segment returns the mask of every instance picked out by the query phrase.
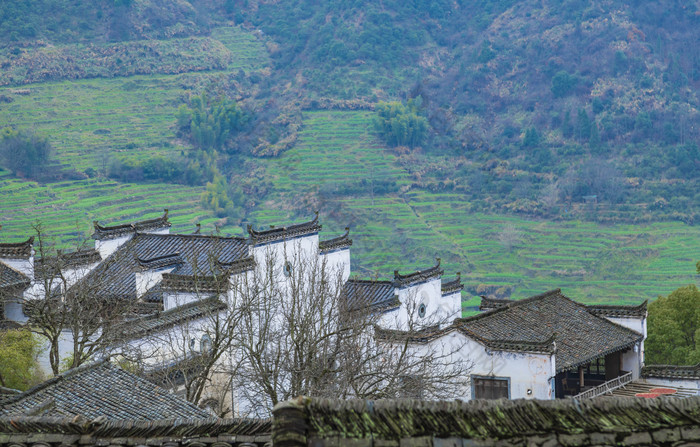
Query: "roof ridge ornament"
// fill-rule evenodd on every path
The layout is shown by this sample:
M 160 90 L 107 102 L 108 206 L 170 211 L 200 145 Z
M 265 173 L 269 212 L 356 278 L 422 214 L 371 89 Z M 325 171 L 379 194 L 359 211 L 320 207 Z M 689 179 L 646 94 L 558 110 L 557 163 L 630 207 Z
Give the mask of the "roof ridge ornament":
M 149 230 L 153 230 L 169 228 L 172 225 L 168 219 L 169 210 L 166 208 L 163 215 L 157 218 L 149 219 L 126 224 L 115 225 L 111 226 L 101 226 L 97 220 L 93 221 L 94 231 L 92 237 L 97 240 L 108 240 L 117 238 L 126 235 L 139 232 L 146 232 Z
M 34 236 L 30 236 L 26 241 L 11 243 L 0 243 L 0 258 L 17 259 L 29 259 L 32 255 L 33 245 L 35 238 Z
M 335 238 L 319 242 L 319 251 L 322 253 L 327 253 L 332 251 L 339 250 L 344 248 L 348 248 L 352 245 L 353 241 L 349 238 L 349 234 L 350 228 L 346 225 L 344 234 Z
M 405 275 L 399 274 L 398 269 L 394 271 L 394 281 L 395 286 L 401 288 L 427 281 L 427 280 L 439 277 L 445 272 L 440 267 L 441 261 L 440 257 L 436 257 L 436 265 L 430 268 Z
M 321 230 L 322 226 L 318 222 L 318 211 L 316 211 L 314 219 L 307 222 L 279 227 L 270 226 L 273 228 L 265 230 L 255 230 L 251 224 L 247 224 L 247 231 L 249 235 L 249 243 L 252 245 L 258 245 L 280 241 L 317 233 Z

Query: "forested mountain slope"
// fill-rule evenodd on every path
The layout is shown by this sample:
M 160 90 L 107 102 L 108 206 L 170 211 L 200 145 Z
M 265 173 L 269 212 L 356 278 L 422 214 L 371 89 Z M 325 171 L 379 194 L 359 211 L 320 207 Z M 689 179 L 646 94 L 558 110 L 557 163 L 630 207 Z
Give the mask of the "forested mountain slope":
M 433 254 L 442 255 L 450 269 L 465 271 L 471 292 L 534 293 L 551 286 L 573 287 L 589 301 L 633 299 L 632 284 L 648 297 L 668 292 L 690 277 L 700 234 L 699 151 L 700 1 L 464 1 L 156 0 L 7 0 L 0 3 L 0 122 L 12 128 L 2 132 L 0 189 L 5 197 L 2 240 L 23 236 L 38 217 L 63 246 L 88 234 L 90 219 L 127 221 L 170 206 L 175 226 L 183 231 L 199 221 L 207 231 L 238 232 L 245 222 L 264 225 L 305 218 L 315 207 L 339 232 L 348 222 L 365 240 L 354 247 L 361 270 L 368 272 L 427 266 Z M 52 147 L 47 156 L 27 150 L 25 160 L 2 155 L 44 141 Z M 378 126 L 380 110 L 399 114 Z M 536 223 L 542 218 L 555 222 L 545 229 Z M 632 224 L 619 231 L 601 225 Z M 75 221 L 82 211 L 88 219 Z

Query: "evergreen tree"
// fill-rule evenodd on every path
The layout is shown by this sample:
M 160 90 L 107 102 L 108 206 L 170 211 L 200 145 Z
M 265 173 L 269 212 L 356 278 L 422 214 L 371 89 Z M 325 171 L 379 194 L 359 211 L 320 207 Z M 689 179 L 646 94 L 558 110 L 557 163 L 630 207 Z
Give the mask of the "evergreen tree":
M 577 129 L 578 139 L 583 142 L 588 141 L 591 135 L 591 121 L 585 109 L 581 108 L 578 112 L 577 121 Z
M 666 297 L 660 297 L 654 302 L 649 305 L 648 336 L 646 343 L 646 359 L 648 364 L 665 364 L 684 365 L 697 364 L 700 360 L 700 292 L 695 285 L 689 285 L 678 289 Z

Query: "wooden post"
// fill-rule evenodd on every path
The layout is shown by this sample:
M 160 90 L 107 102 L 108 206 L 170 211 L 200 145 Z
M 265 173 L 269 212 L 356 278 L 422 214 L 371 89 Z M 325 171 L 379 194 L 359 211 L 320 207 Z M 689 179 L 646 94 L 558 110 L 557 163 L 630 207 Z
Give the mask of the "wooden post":
M 583 366 L 580 366 L 579 369 L 579 373 L 580 391 L 583 391 L 584 383 L 584 370 Z

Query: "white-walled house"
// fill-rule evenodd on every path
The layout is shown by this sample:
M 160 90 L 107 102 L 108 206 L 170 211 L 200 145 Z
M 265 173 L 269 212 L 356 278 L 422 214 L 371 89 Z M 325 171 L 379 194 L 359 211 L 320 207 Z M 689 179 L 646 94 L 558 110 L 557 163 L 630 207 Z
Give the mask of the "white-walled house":
M 373 280 L 351 279 L 346 282 L 346 296 L 349 302 L 349 308 L 369 307 L 382 314 L 378 323 L 381 328 L 394 330 L 416 330 L 432 326 L 446 327 L 461 315 L 461 291 L 464 287 L 460 280 L 459 272 L 455 280 L 443 283 L 442 276 L 444 272 L 440 267 L 440 260 L 437 258 L 437 264 L 430 268 L 404 275 L 395 270 L 393 280 Z
M 470 385 L 455 397 L 463 400 L 489 398 L 555 399 L 573 395 L 628 373 L 635 379 L 639 379 L 643 361 L 643 342 L 646 337 L 646 302 L 639 306 L 586 306 L 572 301 L 557 289 L 546 293 L 518 301 L 482 299 L 482 307 L 485 311 L 472 317 L 456 319 L 451 326 L 436 330 L 428 330 L 415 334 L 407 334 L 416 350 L 429 348 L 453 351 L 452 357 L 471 360 Z M 640 333 L 614 321 L 622 313 L 630 326 L 643 329 Z
M 461 319 L 462 283 L 458 273 L 454 280 L 444 281 L 439 259 L 433 267 L 406 275 L 395 272 L 390 280 L 351 279 L 350 239 L 348 230 L 340 236 L 322 241 L 318 216 L 309 222 L 260 230 L 249 227 L 247 237 L 228 237 L 198 234 L 171 234 L 167 210 L 162 217 L 124 225 L 104 226 L 94 222 L 95 249 L 59 255 L 68 290 L 87 286 L 96 297 L 131 304 L 132 315 L 124 322 L 115 348 L 141 353 L 151 374 L 165 374 L 173 385 L 192 363 L 188 360 L 206 352 L 212 320 L 235 309 L 241 284 L 251 284 L 272 268 L 272 278 L 281 286 L 282 294 L 300 262 L 314 262 L 339 276 L 347 310 L 365 309 L 378 316 L 377 342 L 387 343 L 389 333 L 404 332 L 416 353 L 447 352 L 445 358 L 473 364 L 461 393 L 453 397 L 462 399 L 503 397 L 512 398 L 551 399 L 574 394 L 628 372 L 638 379 L 644 360 L 644 340 L 646 336 L 646 302 L 638 306 L 586 306 L 574 302 L 557 290 L 518 301 L 482 299 L 482 314 Z M 0 283 L 4 320 L 19 324 L 26 323 L 21 301 L 41 295 L 42 279 L 51 275 L 49 259 L 35 262 L 32 238 L 22 243 L 0 244 Z M 240 406 L 245 400 L 240 392 L 245 385 L 234 380 L 231 400 Z M 240 360 L 234 347 L 221 361 L 230 367 Z M 60 355 L 69 355 L 71 345 L 70 333 L 64 335 Z

